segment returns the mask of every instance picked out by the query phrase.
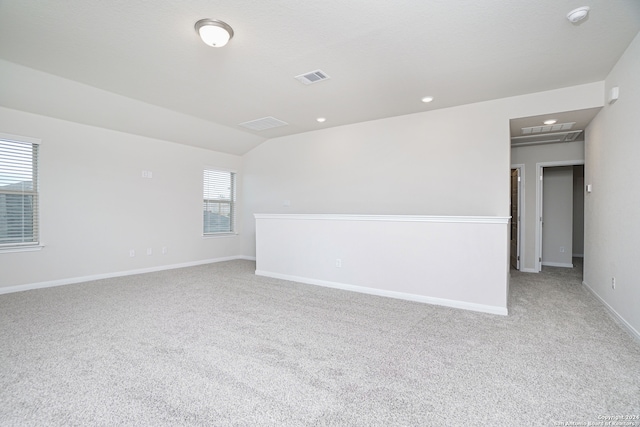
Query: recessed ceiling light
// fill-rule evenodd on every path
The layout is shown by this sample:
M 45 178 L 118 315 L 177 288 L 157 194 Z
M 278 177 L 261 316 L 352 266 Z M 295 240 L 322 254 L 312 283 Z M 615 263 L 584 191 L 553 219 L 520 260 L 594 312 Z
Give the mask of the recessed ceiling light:
M 543 123 L 546 125 L 552 125 L 556 123 L 558 121 L 555 119 L 548 119 L 550 120 L 545 120 Z
M 434 99 L 434 97 L 430 96 L 426 96 L 421 99 L 422 102 L 427 103 L 432 102 Z
M 318 121 L 316 122 L 322 123 L 326 121 L 326 118 L 322 117 L 320 117 L 316 119 Z

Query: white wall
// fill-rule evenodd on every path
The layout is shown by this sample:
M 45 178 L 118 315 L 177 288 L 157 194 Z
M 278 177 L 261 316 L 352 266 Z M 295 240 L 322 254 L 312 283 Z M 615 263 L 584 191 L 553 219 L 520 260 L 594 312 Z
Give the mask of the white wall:
M 640 156 L 640 127 L 638 123 L 640 110 L 640 34 L 633 41 L 607 78 L 603 95 L 615 86 L 620 88 L 620 99 L 612 105 L 606 105 L 587 128 L 586 150 L 585 185 L 592 185 L 592 192 L 585 195 L 585 236 L 584 283 L 608 306 L 640 337 L 640 263 L 638 259 L 640 240 L 640 176 L 638 172 Z M 617 285 L 615 291 L 611 286 L 611 279 L 615 276 Z
M 257 235 L 257 257 L 256 274 L 367 293 L 497 314 L 507 314 L 507 264 L 508 248 L 504 245 L 508 232 L 508 217 L 456 217 L 353 215 L 312 215 L 258 214 L 256 219 Z
M 159 267 L 240 255 L 240 237 L 202 239 L 202 170 L 205 165 L 241 170 L 241 157 L 36 115 L 0 107 L 0 132 L 42 139 L 40 151 L 40 206 L 41 240 L 45 247 L 37 252 L 0 253 L 0 288 Z M 153 172 L 153 179 L 142 179 L 141 174 L 144 169 Z M 137 250 L 134 258 L 129 257 L 130 248 Z M 153 255 L 146 256 L 147 247 L 152 247 Z M 169 248 L 166 255 L 160 254 L 163 246 Z
M 245 202 L 243 254 L 255 256 L 254 213 L 320 213 L 509 216 L 509 174 L 510 168 L 509 119 L 544 114 L 550 111 L 567 111 L 602 106 L 602 82 L 585 85 L 397 117 L 272 139 L 244 155 Z M 289 201 L 291 206 L 284 206 L 284 201 Z
M 241 158 L 231 155 L 10 109 L 0 108 L 0 132 L 42 139 L 41 178 L 41 215 L 43 250 L 38 252 L 0 254 L 0 286 L 6 287 L 112 274 L 242 255 L 255 256 L 254 212 L 395 213 L 507 216 L 509 191 L 509 118 L 594 107 L 602 104 L 602 83 L 595 83 L 552 91 L 335 128 L 271 140 Z M 240 170 L 240 208 L 247 202 L 250 209 L 240 209 L 241 228 L 239 237 L 203 240 L 201 236 L 201 170 L 206 164 Z M 163 117 L 148 109 L 149 117 L 140 117 L 148 128 Z M 131 112 L 128 101 L 109 97 L 109 105 L 116 110 L 121 100 L 123 108 Z M 86 101 L 87 108 L 102 99 L 89 90 Z M 141 170 L 153 171 L 153 180 L 142 180 Z M 164 258 L 157 253 L 163 245 L 170 249 Z M 142 255 L 148 246 L 154 248 L 153 256 Z M 129 258 L 129 248 L 137 249 L 137 257 Z M 284 199 L 291 201 L 291 207 L 282 207 Z M 207 136 L 213 140 L 221 136 L 213 133 Z
M 524 207 L 521 206 L 521 238 L 525 241 L 521 243 L 521 271 L 536 272 L 536 200 L 537 196 L 536 189 L 538 178 L 536 164 L 549 162 L 584 161 L 584 141 L 574 141 L 569 143 L 538 145 L 515 147 L 511 149 L 511 164 L 525 164 L 524 185 Z
M 542 253 L 542 261 L 543 265 L 563 267 L 573 267 L 572 261 L 573 207 L 573 166 L 557 167 L 544 168 L 543 208 Z

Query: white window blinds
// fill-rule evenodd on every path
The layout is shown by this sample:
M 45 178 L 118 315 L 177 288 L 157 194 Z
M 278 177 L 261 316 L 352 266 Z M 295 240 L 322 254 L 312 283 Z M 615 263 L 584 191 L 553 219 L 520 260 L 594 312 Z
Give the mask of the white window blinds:
M 8 139 L 0 138 L 0 248 L 28 246 L 37 245 L 39 241 L 38 216 L 38 144 Z
M 204 171 L 203 202 L 203 235 L 210 235 L 235 232 L 235 172 L 206 169 Z

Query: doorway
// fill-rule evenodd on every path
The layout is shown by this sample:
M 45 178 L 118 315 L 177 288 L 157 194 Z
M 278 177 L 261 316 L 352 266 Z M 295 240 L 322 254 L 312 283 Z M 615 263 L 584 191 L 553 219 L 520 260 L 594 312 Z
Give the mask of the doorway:
M 536 270 L 541 271 L 543 266 L 574 268 L 574 256 L 582 256 L 583 249 L 577 246 L 582 244 L 584 232 L 584 199 L 582 182 L 584 178 L 584 161 L 564 161 L 558 162 L 537 163 L 538 174 L 536 205 L 537 218 L 536 227 Z
M 522 171 L 523 165 L 512 166 L 510 180 L 510 213 L 511 217 L 510 228 L 510 267 L 516 270 L 520 270 L 520 262 L 521 256 L 520 252 L 521 244 L 520 234 L 521 208 L 521 199 Z

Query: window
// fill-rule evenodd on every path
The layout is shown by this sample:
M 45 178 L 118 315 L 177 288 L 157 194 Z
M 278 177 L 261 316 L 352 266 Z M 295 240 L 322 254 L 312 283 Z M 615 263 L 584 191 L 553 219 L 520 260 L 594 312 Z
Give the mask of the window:
M 213 235 L 223 233 L 235 233 L 235 173 L 227 171 L 204 169 L 203 202 L 203 235 Z
M 37 246 L 39 242 L 38 221 L 38 143 L 29 142 L 27 138 L 12 137 L 0 134 L 0 250 L 7 249 L 18 249 L 22 247 Z

